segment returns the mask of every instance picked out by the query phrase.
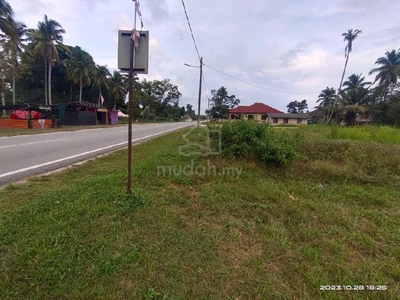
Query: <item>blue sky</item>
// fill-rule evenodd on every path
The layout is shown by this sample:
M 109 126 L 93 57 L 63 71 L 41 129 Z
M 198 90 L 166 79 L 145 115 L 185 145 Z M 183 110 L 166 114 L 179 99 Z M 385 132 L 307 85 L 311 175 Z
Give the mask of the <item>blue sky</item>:
M 204 58 L 204 63 L 242 80 L 274 90 L 292 92 L 288 93 L 273 92 L 240 82 L 204 67 L 206 87 L 202 99 L 202 112 L 207 106 L 207 98 L 213 89 L 225 86 L 230 94 L 235 94 L 244 106 L 257 102 L 262 102 L 285 111 L 287 103 L 294 100 L 307 99 L 310 109 L 315 106 L 319 92 L 327 86 L 337 88 L 345 60 L 344 53 L 345 44 L 341 35 L 349 29 L 359 29 L 363 31 L 354 44 L 350 58 L 346 77 L 354 73 L 362 73 L 371 82 L 374 78 L 368 75 L 378 57 L 383 56 L 386 50 L 400 48 L 400 26 L 398 22 L 400 2 L 380 0 L 252 0 L 245 1 L 232 0 L 185 0 L 186 5 L 200 53 Z M 117 29 L 132 29 L 134 3 L 130 0 L 9 0 L 16 14 L 16 18 L 31 27 L 36 27 L 37 22 L 43 19 L 45 14 L 59 22 L 66 31 L 64 42 L 73 46 L 78 45 L 91 54 L 97 63 L 107 65 L 112 71 L 117 66 Z M 142 0 L 140 4 L 143 17 L 144 29 L 150 31 L 150 53 L 149 74 L 143 77 L 149 80 L 168 78 L 178 86 L 182 94 L 181 105 L 191 104 L 197 107 L 198 84 L 199 70 L 187 67 L 183 63 L 199 64 L 180 0 Z

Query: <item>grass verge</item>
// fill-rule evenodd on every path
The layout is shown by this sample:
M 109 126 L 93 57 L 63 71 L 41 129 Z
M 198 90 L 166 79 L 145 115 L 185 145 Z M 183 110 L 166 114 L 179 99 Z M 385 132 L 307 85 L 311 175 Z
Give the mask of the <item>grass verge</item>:
M 400 193 L 398 161 L 399 146 L 347 141 L 323 140 L 305 143 L 295 161 L 285 167 L 263 166 L 256 162 L 223 158 L 218 156 L 194 157 L 179 155 L 178 147 L 185 144 L 180 131 L 134 147 L 133 196 L 126 196 L 124 192 L 126 151 L 121 151 L 49 177 L 39 177 L 21 185 L 11 185 L 0 192 L 0 290 L 3 299 L 52 299 L 56 298 L 149 299 L 395 299 L 399 293 L 400 271 Z M 320 291 L 320 285 L 364 285 L 364 291 Z M 386 291 L 369 291 L 366 285 L 386 285 Z M 198 129 L 198 142 L 203 140 L 202 129 Z M 370 155 L 379 160 L 370 167 Z M 382 158 L 385 167 L 378 168 Z

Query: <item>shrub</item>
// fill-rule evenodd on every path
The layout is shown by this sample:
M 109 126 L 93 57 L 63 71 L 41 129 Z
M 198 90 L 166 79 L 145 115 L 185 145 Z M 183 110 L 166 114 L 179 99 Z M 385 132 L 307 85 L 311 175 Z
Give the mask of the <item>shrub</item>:
M 279 165 L 287 163 L 295 157 L 297 149 L 304 139 L 301 132 L 297 130 L 292 130 L 288 131 L 275 129 L 267 123 L 260 123 L 250 120 L 239 120 L 234 122 L 224 123 L 220 128 L 221 135 L 215 134 L 211 135 L 214 143 L 218 143 L 220 137 L 223 155 L 233 156 L 239 158 L 243 157 L 260 160 L 265 163 L 274 163 Z

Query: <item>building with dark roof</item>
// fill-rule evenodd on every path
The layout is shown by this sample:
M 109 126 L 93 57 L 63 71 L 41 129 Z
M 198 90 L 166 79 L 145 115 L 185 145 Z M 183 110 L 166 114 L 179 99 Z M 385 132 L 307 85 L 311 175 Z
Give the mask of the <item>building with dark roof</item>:
M 269 123 L 273 125 L 284 124 L 288 124 L 307 125 L 310 118 L 308 114 L 293 114 L 285 113 L 267 105 L 263 103 L 258 103 L 258 102 L 248 106 L 239 106 L 230 110 L 229 111 L 229 119 L 237 119 L 241 117 L 244 117 L 248 119 L 253 119 L 259 121 L 264 121 Z

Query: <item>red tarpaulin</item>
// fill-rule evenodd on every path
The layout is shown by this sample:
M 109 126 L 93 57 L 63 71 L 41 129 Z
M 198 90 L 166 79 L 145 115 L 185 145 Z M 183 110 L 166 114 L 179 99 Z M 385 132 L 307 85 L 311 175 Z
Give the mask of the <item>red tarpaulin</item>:
M 15 110 L 10 116 L 11 119 L 27 119 L 27 118 L 29 111 L 25 110 Z M 40 113 L 35 111 L 31 111 L 31 118 L 34 119 L 39 119 L 41 118 L 41 114 Z

